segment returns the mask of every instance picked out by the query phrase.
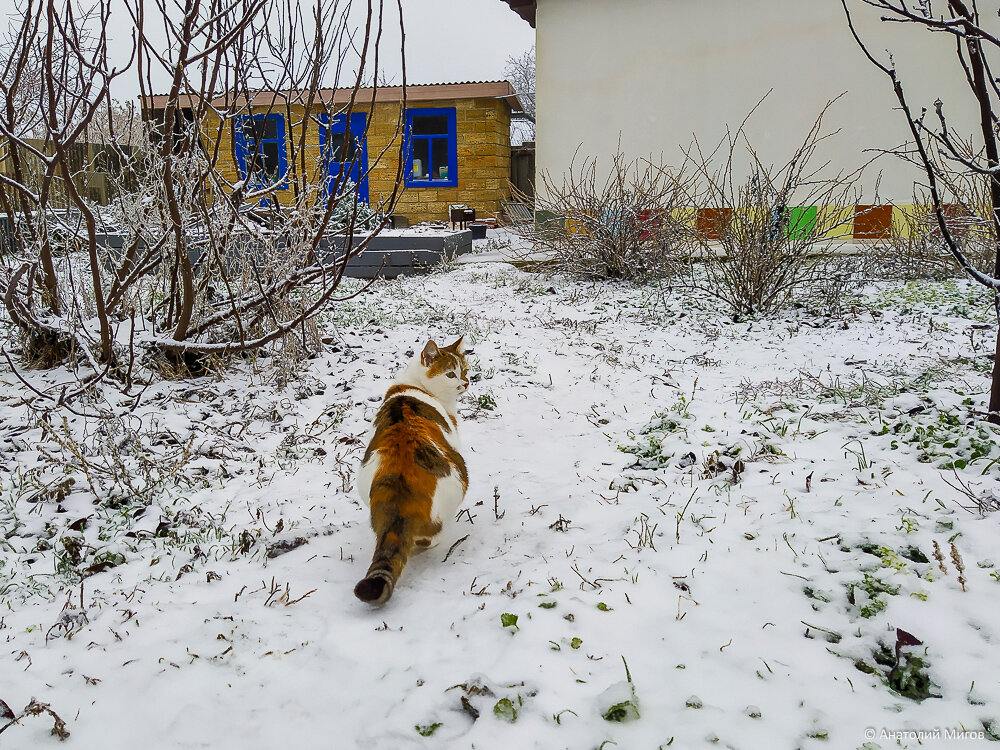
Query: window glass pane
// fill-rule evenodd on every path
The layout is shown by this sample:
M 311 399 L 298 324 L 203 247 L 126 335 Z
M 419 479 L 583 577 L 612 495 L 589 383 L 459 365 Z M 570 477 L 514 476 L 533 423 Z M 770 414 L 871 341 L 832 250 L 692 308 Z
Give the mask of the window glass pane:
M 429 161 L 429 143 L 427 139 L 414 139 L 412 143 L 413 155 L 412 170 L 414 179 L 428 179 L 430 166 Z
M 244 124 L 244 131 L 245 137 L 249 145 L 268 139 L 275 139 L 277 136 L 277 129 L 275 120 L 269 118 L 268 120 L 260 119 L 247 119 Z
M 357 146 L 357 142 L 356 137 L 352 134 L 346 153 L 343 151 L 345 140 L 345 133 L 341 132 L 328 134 L 327 145 L 329 157 L 331 160 L 339 162 L 353 162 Z
M 248 150 L 246 157 L 246 166 L 248 175 L 261 172 L 263 159 L 261 154 L 259 152 Z M 248 144 L 248 148 L 252 148 L 252 144 Z
M 414 115 L 412 118 L 412 135 L 447 135 L 449 131 L 448 126 L 448 118 L 443 115 L 433 115 L 429 116 L 421 115 Z
M 445 180 L 449 178 L 448 153 L 448 143 L 447 139 L 441 138 L 436 138 L 431 141 L 432 153 L 432 157 L 431 161 L 433 172 L 430 179 L 440 179 Z
M 329 158 L 334 161 L 342 161 L 341 155 L 344 144 L 344 133 L 330 133 L 328 137 L 327 144 Z
M 260 145 L 260 151 L 261 171 L 269 177 L 275 178 L 280 175 L 279 147 L 277 143 L 271 142 L 266 142 Z

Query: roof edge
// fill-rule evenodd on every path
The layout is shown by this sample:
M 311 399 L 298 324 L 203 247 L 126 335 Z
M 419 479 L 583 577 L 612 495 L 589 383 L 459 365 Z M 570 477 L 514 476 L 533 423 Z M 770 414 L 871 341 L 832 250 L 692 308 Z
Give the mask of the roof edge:
M 416 102 L 449 99 L 464 99 L 491 98 L 504 100 L 514 113 L 524 109 L 510 81 L 499 81 L 423 84 L 407 84 L 405 93 L 408 102 Z M 369 104 L 375 102 L 396 102 L 402 100 L 403 86 L 380 86 L 355 89 L 350 87 L 331 89 L 321 89 L 314 95 L 318 105 L 345 105 L 354 100 L 356 104 Z M 249 103 L 253 106 L 280 106 L 303 103 L 310 97 L 307 90 L 255 91 Z M 211 100 L 214 106 L 230 105 L 245 106 L 248 102 L 243 95 L 231 96 L 222 95 Z M 144 106 L 150 110 L 165 107 L 170 95 L 153 95 L 145 97 Z M 181 94 L 180 99 L 181 106 L 197 106 L 198 97 Z
M 530 24 L 532 28 L 535 28 L 536 20 L 537 0 L 503 0 L 513 11 Z

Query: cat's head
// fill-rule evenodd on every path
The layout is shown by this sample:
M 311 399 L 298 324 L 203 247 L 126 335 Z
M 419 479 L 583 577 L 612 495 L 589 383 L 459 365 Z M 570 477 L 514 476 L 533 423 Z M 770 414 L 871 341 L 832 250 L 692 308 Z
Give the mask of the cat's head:
M 421 352 L 419 360 L 423 370 L 423 378 L 432 393 L 452 399 L 456 399 L 469 388 L 468 368 L 463 349 L 463 336 L 448 346 L 439 347 L 433 340 L 429 340 Z

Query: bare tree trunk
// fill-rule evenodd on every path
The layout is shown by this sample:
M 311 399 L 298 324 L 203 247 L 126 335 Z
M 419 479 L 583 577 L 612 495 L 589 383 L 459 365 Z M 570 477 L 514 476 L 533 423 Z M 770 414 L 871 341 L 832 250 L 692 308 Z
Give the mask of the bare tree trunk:
M 182 234 L 183 226 L 175 190 L 171 156 L 174 145 L 175 121 L 178 115 L 178 101 L 184 74 L 184 64 L 188 59 L 191 42 L 192 27 L 199 15 L 200 0 L 189 0 L 181 25 L 180 47 L 177 53 L 178 62 L 174 70 L 164 120 L 164 135 L 161 153 L 163 160 L 163 183 L 166 205 L 171 221 L 175 245 L 175 262 L 179 270 L 181 282 L 181 295 L 177 320 L 172 337 L 179 342 L 187 337 L 187 329 L 194 311 L 195 295 L 193 271 Z
M 995 121 L 981 37 L 974 33 L 969 33 L 965 40 L 969 54 L 969 65 L 973 78 L 973 91 L 979 105 L 981 133 L 983 137 L 989 175 L 990 210 L 994 239 L 1000 242 L 1000 181 L 997 174 L 997 168 L 1000 163 L 995 125 Z M 992 371 L 988 421 L 1000 425 L 1000 319 L 998 320 L 998 330 Z M 971 23 L 973 16 L 961 0 L 951 0 L 950 4 L 957 14 Z M 994 278 L 1000 279 L 1000 244 L 995 248 Z M 994 290 L 994 307 L 1000 317 L 1000 292 Z
M 974 154 L 963 154 L 952 138 L 940 100 L 935 105 L 940 127 L 936 133 L 924 124 L 923 116 L 915 119 L 891 57 L 886 64 L 875 58 L 856 30 L 846 0 L 841 0 L 851 32 L 866 57 L 891 80 L 894 93 L 906 117 L 919 157 L 919 162 L 927 177 L 935 214 L 945 244 L 963 270 L 973 279 L 993 291 L 995 309 L 998 315 L 998 329 L 987 418 L 991 423 L 1000 424 L 1000 171 L 1000 155 L 996 130 L 998 122 L 993 96 L 1000 94 L 997 82 L 990 77 L 985 45 L 1000 52 L 1000 38 L 983 27 L 974 3 L 971 9 L 963 0 L 948 0 L 949 19 L 931 16 L 930 4 L 918 0 L 915 7 L 907 0 L 858 0 L 884 13 L 882 20 L 908 23 L 953 35 L 958 41 L 957 62 L 965 71 L 967 81 L 978 108 L 985 163 Z M 989 183 L 989 221 L 994 247 L 993 275 L 982 272 L 971 263 L 956 241 L 944 210 L 944 203 L 939 185 L 939 170 L 928 152 L 929 147 L 937 148 L 950 160 Z M 967 65 L 960 52 L 963 47 L 969 52 Z

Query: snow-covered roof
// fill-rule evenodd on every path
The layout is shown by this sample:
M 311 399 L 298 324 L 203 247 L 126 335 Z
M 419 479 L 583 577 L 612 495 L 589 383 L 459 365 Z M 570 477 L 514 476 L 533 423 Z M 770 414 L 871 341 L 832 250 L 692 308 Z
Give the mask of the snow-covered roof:
M 527 142 L 532 142 L 535 138 L 535 129 L 534 124 L 529 120 L 522 118 L 513 118 L 511 121 L 510 135 L 511 147 L 519 147 L 523 145 Z

